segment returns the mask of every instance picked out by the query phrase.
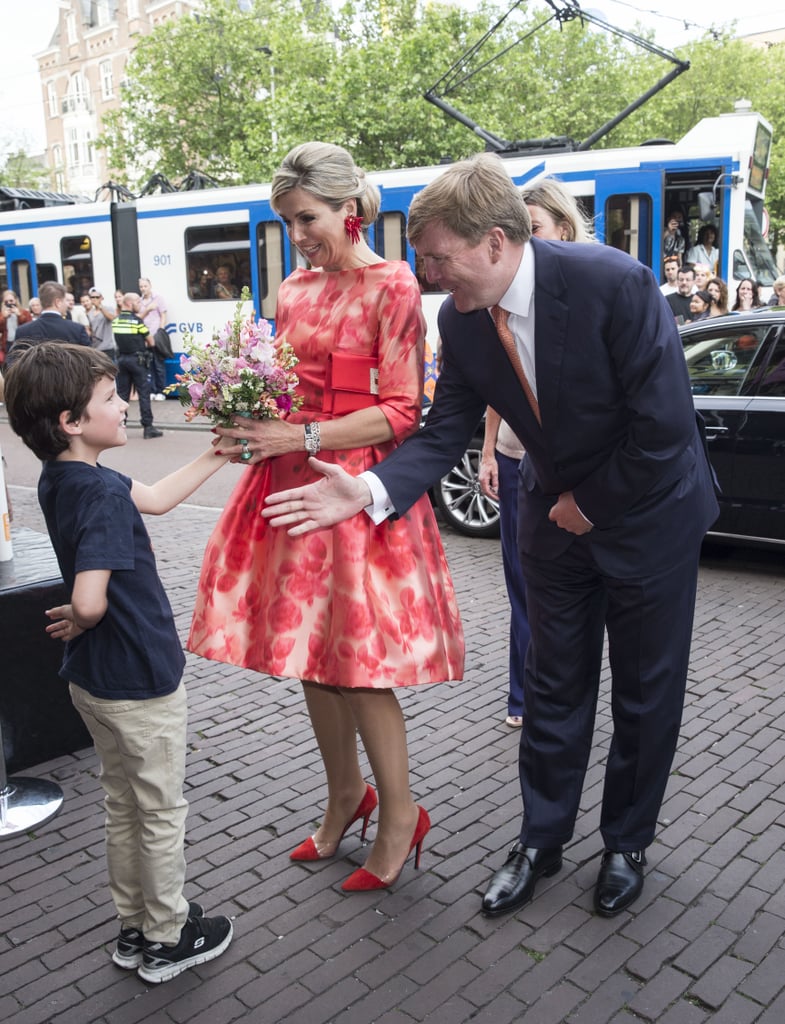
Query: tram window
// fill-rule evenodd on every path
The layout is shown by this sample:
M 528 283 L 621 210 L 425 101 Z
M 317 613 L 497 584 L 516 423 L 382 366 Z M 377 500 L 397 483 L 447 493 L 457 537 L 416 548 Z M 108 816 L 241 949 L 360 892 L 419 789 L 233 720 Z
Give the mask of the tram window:
M 733 253 L 733 257 L 732 272 L 733 278 L 740 281 L 748 279 L 752 276 L 743 253 L 737 248 Z
M 284 254 L 284 235 L 281 223 L 277 221 L 260 222 L 257 227 L 256 243 L 258 266 L 258 286 L 256 290 L 260 298 L 260 316 L 270 319 L 274 318 L 279 286 L 285 277 Z
M 40 263 L 36 265 L 36 270 L 38 286 L 46 282 L 57 281 L 58 279 L 55 265 L 47 263 L 46 264 Z
M 595 213 L 594 210 L 594 195 L 580 195 L 574 196 L 577 202 L 579 207 L 593 226 Z
M 645 194 L 622 194 L 612 196 L 606 201 L 605 216 L 605 243 L 625 252 L 651 267 L 651 198 Z
M 406 222 L 404 214 L 399 212 L 389 212 L 381 215 L 376 225 L 376 251 L 388 261 L 406 261 Z
M 187 291 L 191 300 L 224 300 L 238 297 L 243 287 L 251 287 L 249 227 L 247 223 L 237 223 L 185 229 Z
M 92 287 L 94 283 L 93 261 L 91 240 L 89 236 L 80 235 L 62 238 L 60 242 L 60 251 L 62 271 L 62 279 L 66 289 L 77 298 Z
M 744 233 L 743 240 L 744 254 L 751 270 L 751 274 L 763 287 L 771 287 L 778 274 L 777 268 L 774 262 L 769 248 L 761 232 L 760 223 L 762 216 L 762 203 L 758 200 L 752 200 L 748 198 L 745 202 Z

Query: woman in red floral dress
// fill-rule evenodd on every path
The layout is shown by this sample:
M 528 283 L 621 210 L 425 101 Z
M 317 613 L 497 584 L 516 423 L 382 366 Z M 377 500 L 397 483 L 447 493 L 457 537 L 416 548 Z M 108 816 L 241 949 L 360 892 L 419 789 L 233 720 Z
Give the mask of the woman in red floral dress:
M 303 407 L 282 420 L 239 420 L 233 429 L 218 429 L 225 439 L 220 448 L 250 464 L 217 525 L 206 551 L 188 649 L 208 658 L 302 680 L 306 703 L 326 770 L 328 801 L 320 828 L 290 855 L 298 861 L 333 857 L 348 826 L 361 819 L 363 836 L 378 795 L 361 775 L 356 736 L 359 732 L 378 788 L 379 826 L 365 865 L 343 883 L 346 890 L 386 887 L 396 879 L 411 849 L 419 850 L 430 823 L 426 811 L 414 803 L 410 788 L 405 727 L 395 688 L 462 678 L 463 637 L 455 595 L 430 504 L 425 496 L 402 518 L 376 526 L 364 512 L 333 528 L 296 538 L 267 525 L 260 513 L 266 494 L 317 479 L 306 460 L 315 453 L 355 474 L 374 465 L 418 427 L 422 400 L 424 325 L 417 282 L 405 262 L 385 262 L 370 249 L 359 227 L 377 217 L 381 196 L 344 149 L 327 144 L 309 143 L 292 149 L 272 182 L 272 205 L 285 223 L 289 237 L 312 268 L 295 270 L 279 289 L 276 336 L 290 342 L 297 355 Z M 335 355 L 378 359 L 378 396 L 347 396 L 351 411 L 343 412 L 330 382 L 338 364 Z M 368 371 L 361 358 L 352 364 Z

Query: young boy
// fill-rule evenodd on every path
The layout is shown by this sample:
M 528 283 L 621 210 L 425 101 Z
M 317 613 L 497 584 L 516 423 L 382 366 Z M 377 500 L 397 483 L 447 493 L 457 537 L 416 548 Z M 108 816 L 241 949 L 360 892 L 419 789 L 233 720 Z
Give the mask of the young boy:
M 11 427 L 43 463 L 38 495 L 62 575 L 71 596 L 71 603 L 48 610 L 48 634 L 66 642 L 60 675 L 69 682 L 70 694 L 93 739 L 101 764 L 101 781 L 105 792 L 107 861 L 110 890 L 122 925 L 112 960 L 122 968 L 135 969 L 146 982 L 165 982 L 188 968 L 215 958 L 229 946 L 233 931 L 230 919 L 221 916 L 206 918 L 199 904 L 186 902 L 182 892 L 185 875 L 184 837 L 187 803 L 183 795 L 186 733 L 186 694 L 181 678 L 185 661 L 170 605 L 157 573 L 150 540 L 140 513 L 163 514 L 188 496 L 227 461 L 212 449 L 153 485 L 146 486 L 97 463 L 102 451 L 126 444 L 125 403 L 115 391 L 116 366 L 96 348 L 45 341 L 25 351 L 6 373 L 5 399 Z

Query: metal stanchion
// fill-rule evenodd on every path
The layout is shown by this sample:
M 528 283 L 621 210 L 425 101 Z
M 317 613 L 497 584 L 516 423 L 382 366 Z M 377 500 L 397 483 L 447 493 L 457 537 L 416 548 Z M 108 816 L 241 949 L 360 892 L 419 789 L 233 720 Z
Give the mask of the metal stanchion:
M 49 780 L 15 776 L 7 778 L 2 737 L 2 729 L 0 725 L 0 839 L 28 831 L 52 819 L 59 811 L 63 802 L 63 793 L 59 786 Z

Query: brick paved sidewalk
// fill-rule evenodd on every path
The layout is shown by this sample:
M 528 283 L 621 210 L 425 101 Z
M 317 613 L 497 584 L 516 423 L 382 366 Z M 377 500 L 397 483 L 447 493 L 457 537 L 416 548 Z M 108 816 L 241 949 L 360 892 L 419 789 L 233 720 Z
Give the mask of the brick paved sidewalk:
M 444 535 L 464 617 L 468 648 L 466 681 L 404 692 L 415 793 L 433 819 L 418 872 L 409 861 L 392 891 L 344 895 L 339 884 L 364 859 L 357 830 L 349 831 L 335 860 L 308 866 L 289 862 L 288 851 L 314 829 L 324 797 L 322 775 L 298 685 L 189 657 L 189 895 L 235 919 L 235 941 L 223 957 L 156 988 L 113 966 L 108 955 L 117 929 L 104 877 L 101 797 L 92 750 L 25 771 L 57 779 L 66 794 L 62 813 L 34 835 L 0 841 L 0 1019 L 6 1024 L 219 1024 L 240 1019 L 262 1024 L 462 1024 L 559 1024 L 627 1024 L 641 1020 L 663 1024 L 781 1024 L 785 1017 L 785 854 L 783 698 L 785 639 L 781 557 L 769 556 L 753 565 L 722 557 L 704 559 L 684 730 L 642 898 L 631 911 L 609 921 L 592 915 L 591 902 L 601 844 L 597 830 L 603 761 L 610 733 L 608 700 L 600 698 L 596 741 L 576 833 L 560 874 L 539 884 L 536 900 L 515 915 L 489 921 L 478 914 L 481 893 L 517 832 L 521 804 L 517 780 L 517 734 L 504 726 L 507 611 L 497 543 Z M 201 552 L 217 512 L 188 505 L 149 523 L 161 571 L 183 635 L 187 629 Z M 43 529 L 32 490 L 16 487 L 11 490 L 18 524 Z

